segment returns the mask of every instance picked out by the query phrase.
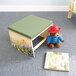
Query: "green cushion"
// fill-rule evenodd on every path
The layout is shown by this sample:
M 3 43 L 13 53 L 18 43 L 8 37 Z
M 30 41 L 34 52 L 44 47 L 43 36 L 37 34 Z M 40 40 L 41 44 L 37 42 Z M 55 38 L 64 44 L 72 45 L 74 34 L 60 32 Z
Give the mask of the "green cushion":
M 24 18 L 13 24 L 9 26 L 8 25 L 8 29 L 9 29 L 16 32 L 17 33 L 18 33 L 31 39 L 32 39 L 36 36 L 46 28 L 52 24 L 53 24 L 53 22 L 49 20 L 42 18 L 32 15 L 31 15 L 29 16 L 28 16 Z

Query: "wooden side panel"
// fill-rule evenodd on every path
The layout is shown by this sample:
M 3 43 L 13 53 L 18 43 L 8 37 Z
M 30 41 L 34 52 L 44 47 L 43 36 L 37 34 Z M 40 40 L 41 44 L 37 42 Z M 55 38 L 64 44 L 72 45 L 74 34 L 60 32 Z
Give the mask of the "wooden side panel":
M 32 40 L 17 33 L 13 31 L 9 30 L 8 29 L 9 32 L 11 44 L 13 47 L 26 54 L 32 56 L 34 56 L 34 53 L 32 44 Z
M 42 37 L 46 37 L 49 36 L 48 30 L 49 32 L 50 28 L 47 29 L 47 30 L 43 32 L 40 36 Z

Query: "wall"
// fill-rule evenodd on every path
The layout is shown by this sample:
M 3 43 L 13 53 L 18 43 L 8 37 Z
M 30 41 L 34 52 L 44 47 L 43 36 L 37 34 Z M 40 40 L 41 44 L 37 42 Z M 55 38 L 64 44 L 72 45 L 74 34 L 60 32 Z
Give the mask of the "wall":
M 69 0 L 0 0 L 0 5 L 57 5 L 61 6 L 64 5 L 68 5 L 69 4 Z
M 68 11 L 68 8 L 70 0 L 0 0 L 0 11 Z

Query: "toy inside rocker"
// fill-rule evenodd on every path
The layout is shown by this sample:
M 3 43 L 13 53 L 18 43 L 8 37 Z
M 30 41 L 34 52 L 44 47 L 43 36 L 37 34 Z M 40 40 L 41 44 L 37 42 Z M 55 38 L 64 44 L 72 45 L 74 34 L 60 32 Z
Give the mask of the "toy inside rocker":
M 64 42 L 63 38 L 61 36 L 60 32 L 61 28 L 60 28 L 56 25 L 54 25 L 50 27 L 50 31 L 48 31 L 50 34 L 46 40 L 45 44 L 46 42 L 47 46 L 48 44 L 50 48 L 53 49 L 55 45 L 57 48 L 60 48 L 60 44 L 59 41 Z

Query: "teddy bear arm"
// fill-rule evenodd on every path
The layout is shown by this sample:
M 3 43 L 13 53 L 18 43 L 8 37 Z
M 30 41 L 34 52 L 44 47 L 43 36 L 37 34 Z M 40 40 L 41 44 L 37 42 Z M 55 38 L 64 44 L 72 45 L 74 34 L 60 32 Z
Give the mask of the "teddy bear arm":
M 51 41 L 51 37 L 49 36 L 46 40 L 46 42 L 50 43 Z
M 59 37 L 59 39 L 61 42 L 65 42 L 64 41 L 62 37 Z

